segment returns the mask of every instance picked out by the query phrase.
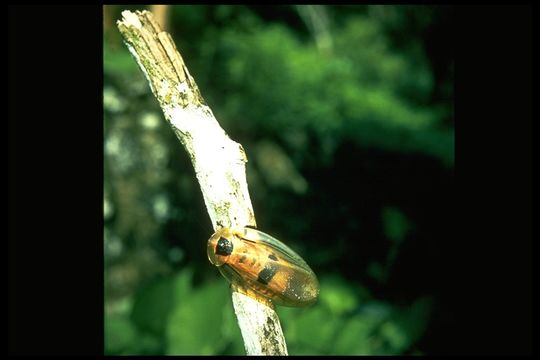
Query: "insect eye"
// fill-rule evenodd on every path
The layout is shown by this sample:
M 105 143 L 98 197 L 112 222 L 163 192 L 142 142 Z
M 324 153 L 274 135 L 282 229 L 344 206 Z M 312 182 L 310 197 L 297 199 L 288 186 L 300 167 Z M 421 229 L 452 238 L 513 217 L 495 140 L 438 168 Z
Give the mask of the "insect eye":
M 223 238 L 220 238 L 217 243 L 216 248 L 216 253 L 217 255 L 228 256 L 232 253 L 233 249 L 233 245 L 231 241 L 227 239 Z

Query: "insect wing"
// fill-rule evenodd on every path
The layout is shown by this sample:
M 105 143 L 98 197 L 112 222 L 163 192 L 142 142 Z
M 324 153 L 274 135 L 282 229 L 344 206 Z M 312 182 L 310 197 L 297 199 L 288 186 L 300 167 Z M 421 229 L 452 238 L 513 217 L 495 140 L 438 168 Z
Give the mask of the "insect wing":
M 237 235 L 246 241 L 252 242 L 259 246 L 264 248 L 271 254 L 270 259 L 264 268 L 259 272 L 256 280 L 242 274 L 234 269 L 230 276 L 233 277 L 236 275 L 240 276 L 253 288 L 257 289 L 266 296 L 270 294 L 273 301 L 278 304 L 289 306 L 303 306 L 314 302 L 318 296 L 319 288 L 318 281 L 315 274 L 307 264 L 298 254 L 281 242 L 267 234 L 257 230 L 249 228 L 244 228 Z
M 245 276 L 244 276 L 240 273 L 232 266 L 228 264 L 223 265 L 217 268 L 223 276 L 231 283 L 242 284 L 246 282 L 247 280 Z
M 275 250 L 287 261 L 300 267 L 309 272 L 313 272 L 307 264 L 299 255 L 290 248 L 280 241 L 265 233 L 251 228 L 244 228 L 239 235 L 242 239 L 262 244 L 267 246 Z

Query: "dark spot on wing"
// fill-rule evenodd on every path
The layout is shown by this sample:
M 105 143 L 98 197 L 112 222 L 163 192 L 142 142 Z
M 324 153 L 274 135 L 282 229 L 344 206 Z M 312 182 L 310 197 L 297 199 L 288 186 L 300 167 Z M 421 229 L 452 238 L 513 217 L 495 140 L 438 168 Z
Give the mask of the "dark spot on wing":
M 278 268 L 272 265 L 273 264 L 269 264 L 259 272 L 258 276 L 257 281 L 265 285 L 267 285 L 272 279 L 276 273 Z
M 278 261 L 277 257 L 273 254 L 271 254 L 267 257 L 273 260 L 274 261 Z
M 239 259 L 239 263 L 244 263 L 244 262 L 246 259 L 246 255 L 244 255 Z

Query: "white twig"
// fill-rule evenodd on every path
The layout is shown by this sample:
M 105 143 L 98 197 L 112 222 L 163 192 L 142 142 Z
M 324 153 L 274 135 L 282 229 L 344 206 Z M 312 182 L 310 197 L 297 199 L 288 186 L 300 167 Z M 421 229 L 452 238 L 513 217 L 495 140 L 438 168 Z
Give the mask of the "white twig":
M 163 31 L 148 11 L 122 11 L 122 18 L 117 24 L 127 46 L 145 75 L 155 96 L 159 102 L 166 119 L 189 155 L 202 191 L 207 210 L 215 230 L 221 227 L 256 226 L 255 219 L 248 190 L 245 171 L 246 155 L 241 145 L 231 140 L 220 126 L 209 107 L 205 103 L 194 80 L 188 70 L 170 35 Z M 232 292 L 232 301 L 248 355 L 287 355 L 286 344 L 278 317 L 274 309 L 238 292 Z M 205 253 L 205 244 L 201 244 L 201 253 Z

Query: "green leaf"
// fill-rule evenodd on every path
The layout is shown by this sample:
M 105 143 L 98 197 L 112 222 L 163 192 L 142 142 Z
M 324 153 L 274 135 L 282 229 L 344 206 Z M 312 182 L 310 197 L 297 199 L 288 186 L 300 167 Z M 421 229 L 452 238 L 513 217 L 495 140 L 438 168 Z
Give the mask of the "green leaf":
M 337 355 L 369 355 L 374 353 L 371 342 L 371 334 L 380 322 L 380 320 L 366 316 L 357 315 L 348 321 L 343 327 L 341 331 L 338 335 L 333 345 L 333 353 Z
M 138 71 L 138 66 L 135 60 L 131 55 L 127 49 L 123 48 L 120 50 L 111 50 L 108 46 L 104 45 L 103 50 L 103 59 L 104 71 L 107 73 L 132 73 Z
M 324 349 L 330 348 L 336 333 L 341 328 L 343 324 L 342 320 L 332 315 L 329 310 L 322 306 L 315 306 L 303 311 L 293 322 L 285 324 L 285 336 L 288 342 L 294 342 L 298 347 L 299 353 L 321 354 Z
M 380 329 L 380 335 L 385 341 L 388 346 L 387 350 L 391 353 L 402 353 L 410 349 L 415 342 L 423 335 L 427 326 L 431 312 L 432 304 L 432 299 L 428 297 L 424 297 L 416 300 L 410 307 L 402 310 L 395 310 L 391 320 L 384 323 Z
M 242 337 L 236 316 L 235 316 L 231 298 L 230 296 L 227 296 L 227 300 L 225 305 L 223 308 L 223 324 L 221 328 L 222 335 L 224 340 L 228 342 L 224 349 L 222 353 L 224 355 L 244 355 L 246 354 Z
M 330 309 L 331 313 L 338 315 L 343 314 L 356 308 L 359 302 L 359 296 L 363 299 L 368 298 L 369 295 L 366 289 L 360 286 L 353 286 L 337 276 L 328 276 L 321 278 L 320 285 L 321 289 L 319 302 Z
M 105 339 L 105 354 L 109 355 L 122 354 L 132 348 L 136 340 L 136 330 L 128 319 L 121 317 L 107 317 L 105 320 L 105 327 L 104 331 Z
M 160 336 L 163 334 L 168 317 L 174 303 L 174 277 L 166 277 L 157 279 L 144 288 L 136 295 L 132 312 L 132 321 L 141 329 L 149 332 L 154 335 Z
M 408 341 L 408 346 L 410 346 L 416 342 L 424 333 L 429 323 L 433 302 L 431 297 L 423 297 L 418 299 L 406 310 L 402 312 L 396 320 L 397 324 L 402 327 L 407 335 Z
M 384 231 L 387 238 L 396 243 L 401 243 L 405 238 L 408 232 L 412 228 L 407 218 L 399 209 L 392 207 L 384 207 L 382 211 L 382 215 L 384 226 Z
M 216 281 L 190 292 L 186 292 L 180 297 L 176 299 L 177 303 L 170 316 L 167 326 L 167 353 L 173 355 L 212 355 L 220 353 L 224 349 L 227 344 L 227 339 L 223 336 L 222 329 L 224 319 L 223 314 L 223 310 L 227 303 L 227 298 L 231 296 L 225 281 Z
M 397 323 L 392 321 L 388 321 L 383 324 L 380 329 L 380 333 L 381 337 L 385 339 L 389 346 L 391 353 L 399 353 L 407 349 L 410 344 L 410 340 L 405 331 L 404 332 L 404 328 Z
M 380 282 L 383 282 L 385 278 L 386 272 L 385 274 L 385 270 L 381 264 L 375 261 L 371 261 L 368 265 L 367 270 L 368 274 L 374 279 Z

